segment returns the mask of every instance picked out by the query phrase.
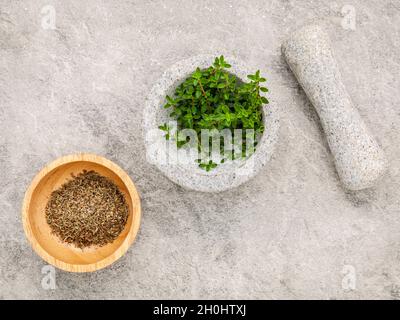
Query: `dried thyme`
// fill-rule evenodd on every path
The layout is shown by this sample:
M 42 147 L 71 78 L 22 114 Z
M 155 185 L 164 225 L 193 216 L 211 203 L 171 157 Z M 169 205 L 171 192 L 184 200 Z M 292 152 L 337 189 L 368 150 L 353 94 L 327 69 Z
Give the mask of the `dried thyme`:
M 72 244 L 79 248 L 94 246 L 103 246 L 114 241 L 122 231 L 126 224 L 128 216 L 128 206 L 124 196 L 115 184 L 109 179 L 101 175 L 94 171 L 87 171 L 85 170 L 76 176 L 72 174 L 72 179 L 67 182 L 58 189 L 53 191 L 45 209 L 46 219 L 53 233 L 66 243 Z

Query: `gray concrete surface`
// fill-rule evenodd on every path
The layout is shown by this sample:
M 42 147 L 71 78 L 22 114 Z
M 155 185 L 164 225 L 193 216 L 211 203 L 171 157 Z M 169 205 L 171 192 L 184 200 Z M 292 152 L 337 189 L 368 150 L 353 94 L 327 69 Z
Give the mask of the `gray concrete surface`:
M 398 1 L 231 1 L 28 1 L 0 0 L 0 298 L 320 298 L 324 299 L 373 298 L 400 299 L 400 221 L 399 212 L 400 190 L 400 111 L 400 5 Z M 253 66 L 269 70 L 268 78 L 274 98 L 282 107 L 280 137 L 270 163 L 254 179 L 236 189 L 219 194 L 206 194 L 186 191 L 174 184 L 146 162 L 141 130 L 141 114 L 148 91 L 164 70 L 178 61 L 194 55 L 216 51 L 237 57 Z M 46 163 L 59 156 L 84 151 L 97 153 L 115 161 L 129 172 L 142 194 L 143 220 L 137 241 L 124 257 L 107 269 L 91 274 L 73 274 L 56 271 L 56 290 L 45 290 L 42 285 L 44 263 L 29 247 L 22 229 L 20 212 L 24 191 L 37 171 Z M 331 37 L 345 84 L 365 122 L 384 149 L 390 165 L 388 173 L 377 187 L 360 192 L 347 192 L 341 186 L 316 114 L 281 56 L 280 45 L 285 36 L 297 27 L 310 22 L 325 25 Z M 56 30 L 43 29 L 41 9 L 46 5 L 53 5 L 56 11 Z M 353 6 L 356 16 L 355 30 L 348 29 L 341 12 L 345 4 Z

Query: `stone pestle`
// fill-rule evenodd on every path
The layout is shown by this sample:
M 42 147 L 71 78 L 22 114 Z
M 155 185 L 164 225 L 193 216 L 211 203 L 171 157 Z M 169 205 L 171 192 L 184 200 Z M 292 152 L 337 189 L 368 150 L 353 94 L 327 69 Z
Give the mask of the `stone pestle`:
M 320 120 L 333 156 L 338 174 L 344 186 L 350 190 L 359 190 L 371 187 L 384 174 L 386 167 L 386 159 L 383 151 L 367 128 L 360 115 L 354 106 L 341 78 L 341 75 L 334 57 L 329 38 L 326 32 L 319 26 L 312 25 L 301 28 L 293 33 L 282 45 L 282 52 L 289 66 L 319 115 Z

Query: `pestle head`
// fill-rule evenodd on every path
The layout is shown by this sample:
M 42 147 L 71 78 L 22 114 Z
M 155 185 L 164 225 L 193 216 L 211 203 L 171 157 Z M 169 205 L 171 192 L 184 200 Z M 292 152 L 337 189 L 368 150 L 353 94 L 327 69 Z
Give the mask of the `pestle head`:
M 282 45 L 282 52 L 289 66 L 319 115 L 335 164 L 339 177 L 346 188 L 352 190 L 359 190 L 372 187 L 375 183 L 384 173 L 386 169 L 386 159 L 383 151 L 369 131 L 357 110 L 354 106 L 342 80 L 340 72 L 333 53 L 328 34 L 320 27 L 315 25 L 308 25 L 293 32 Z

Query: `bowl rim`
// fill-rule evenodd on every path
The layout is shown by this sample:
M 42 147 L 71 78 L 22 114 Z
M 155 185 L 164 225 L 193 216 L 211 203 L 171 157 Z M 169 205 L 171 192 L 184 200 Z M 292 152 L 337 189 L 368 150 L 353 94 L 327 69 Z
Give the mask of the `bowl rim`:
M 77 154 L 72 154 L 60 157 L 44 166 L 35 176 L 29 186 L 25 194 L 22 207 L 22 219 L 24 232 L 34 251 L 44 260 L 48 263 L 62 270 L 70 272 L 93 272 L 105 268 L 123 256 L 127 251 L 135 239 L 139 229 L 141 218 L 141 206 L 139 194 L 133 182 L 127 173 L 123 169 L 113 162 L 101 156 L 89 153 L 81 153 Z M 126 237 L 118 248 L 111 254 L 107 257 L 97 262 L 86 264 L 73 264 L 62 261 L 49 254 L 39 243 L 33 233 L 29 220 L 29 209 L 33 194 L 39 184 L 48 173 L 60 166 L 70 163 L 83 161 L 95 163 L 105 167 L 117 175 L 124 182 L 132 201 L 136 205 L 133 211 L 134 218 Z

